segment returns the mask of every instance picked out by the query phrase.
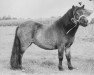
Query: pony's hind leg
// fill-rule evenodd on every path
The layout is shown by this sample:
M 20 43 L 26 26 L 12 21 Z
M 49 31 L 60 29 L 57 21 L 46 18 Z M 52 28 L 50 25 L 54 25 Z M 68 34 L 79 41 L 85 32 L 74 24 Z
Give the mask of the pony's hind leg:
M 31 38 L 27 38 L 27 40 L 24 39 L 24 36 L 21 36 L 20 39 L 17 35 L 17 29 L 16 31 L 16 35 L 15 36 L 14 43 L 13 47 L 10 61 L 11 69 L 22 69 L 22 58 L 23 54 L 25 51 L 31 44 L 32 43 Z M 30 36 L 31 36 L 31 35 L 30 34 Z M 28 37 L 28 36 L 27 35 L 27 37 Z
M 28 44 L 22 43 L 21 43 L 17 46 L 15 46 L 15 42 L 18 42 L 16 41 L 15 40 L 13 48 L 10 62 L 12 70 L 13 69 L 23 69 L 22 66 L 22 57 L 27 48 L 33 43 L 28 42 Z M 19 40 L 19 42 L 20 42 L 20 41 Z
M 66 57 L 67 61 L 68 67 L 70 70 L 74 69 L 71 63 L 71 56 L 70 49 L 66 49 L 65 52 Z
M 11 57 L 10 61 L 11 69 L 21 69 L 21 60 L 23 52 L 21 50 L 21 46 L 20 41 L 17 35 L 15 35 L 14 44 L 13 45 Z

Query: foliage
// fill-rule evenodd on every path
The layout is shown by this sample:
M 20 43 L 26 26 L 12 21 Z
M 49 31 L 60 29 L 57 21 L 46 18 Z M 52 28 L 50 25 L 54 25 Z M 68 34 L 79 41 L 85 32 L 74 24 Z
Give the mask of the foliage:
M 18 18 L 9 16 L 2 16 L 4 17 L 0 17 L 0 20 L 16 20 Z

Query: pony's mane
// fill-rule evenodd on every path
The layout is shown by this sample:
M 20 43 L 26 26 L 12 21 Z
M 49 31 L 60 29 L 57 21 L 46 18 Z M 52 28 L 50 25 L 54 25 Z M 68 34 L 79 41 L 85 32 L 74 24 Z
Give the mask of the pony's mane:
M 73 24 L 71 20 L 71 19 L 73 16 L 73 12 L 74 10 L 72 8 L 68 10 L 65 14 L 65 15 L 58 19 L 56 22 L 57 27 L 61 29 L 65 28 L 67 25 L 71 24 L 68 28 L 70 28 L 71 25 L 73 26 Z

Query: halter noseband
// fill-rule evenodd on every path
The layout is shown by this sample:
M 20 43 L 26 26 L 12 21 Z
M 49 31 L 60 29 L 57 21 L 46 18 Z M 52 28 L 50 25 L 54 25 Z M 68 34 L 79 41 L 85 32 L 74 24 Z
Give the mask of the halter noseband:
M 76 19 L 74 18 L 76 17 L 72 18 L 71 19 L 71 20 L 76 26 L 77 24 L 81 18 L 85 16 L 86 15 L 81 15 L 78 20 Z

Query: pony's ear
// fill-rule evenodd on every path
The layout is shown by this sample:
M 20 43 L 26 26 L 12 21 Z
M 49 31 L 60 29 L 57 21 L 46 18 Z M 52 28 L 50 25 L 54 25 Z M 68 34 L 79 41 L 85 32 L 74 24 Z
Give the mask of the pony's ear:
M 84 5 L 81 7 L 84 8 L 86 6 Z
M 73 9 L 76 7 L 73 5 L 72 8 Z

